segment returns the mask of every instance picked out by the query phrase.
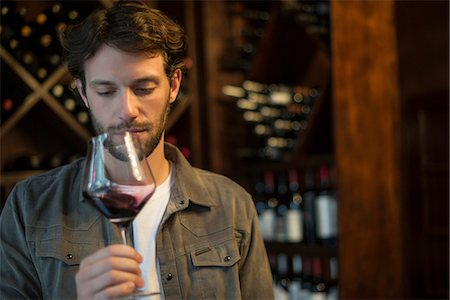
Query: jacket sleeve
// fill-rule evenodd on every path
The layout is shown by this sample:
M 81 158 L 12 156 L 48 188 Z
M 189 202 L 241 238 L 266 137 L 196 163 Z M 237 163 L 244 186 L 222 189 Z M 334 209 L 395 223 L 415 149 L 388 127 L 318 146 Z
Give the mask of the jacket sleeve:
M 249 214 L 250 230 L 250 235 L 246 240 L 248 244 L 244 246 L 241 255 L 240 278 L 242 299 L 274 299 L 272 280 L 272 275 L 264 242 L 260 230 L 258 216 L 252 200 L 250 200 Z
M 29 250 L 29 246 L 26 239 L 26 228 L 23 222 L 27 216 L 18 208 L 18 202 L 25 202 L 23 190 L 23 185 L 16 185 L 7 200 L 4 208 L 0 216 L 0 299 L 42 299 L 40 281 Z

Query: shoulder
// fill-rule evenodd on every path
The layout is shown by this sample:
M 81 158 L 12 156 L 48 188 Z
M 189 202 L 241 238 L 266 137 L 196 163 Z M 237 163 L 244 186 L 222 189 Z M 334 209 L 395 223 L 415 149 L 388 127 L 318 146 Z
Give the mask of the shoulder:
M 248 193 L 241 185 L 229 178 L 221 174 L 216 173 L 202 169 L 194 168 L 195 171 L 199 177 L 205 185 L 207 189 L 212 190 L 221 191 L 234 194 L 239 196 L 246 197 L 251 197 Z
M 37 175 L 31 176 L 21 181 L 16 184 L 16 188 L 20 189 L 23 188 L 37 190 L 47 189 L 51 186 L 57 184 L 62 184 L 65 182 L 74 180 L 84 168 L 84 157 L 71 163 L 51 170 Z
M 82 178 L 81 174 L 84 169 L 84 159 L 80 159 L 72 163 L 34 176 L 31 176 L 17 183 L 9 195 L 5 204 L 14 207 L 21 211 L 32 213 L 42 213 L 49 209 L 63 206 L 63 199 L 65 204 L 74 203 L 80 199 L 81 191 L 81 184 Z
M 212 203 L 223 209 L 223 211 L 233 212 L 233 214 L 239 215 L 244 218 L 252 217 L 255 213 L 254 203 L 250 194 L 239 184 L 226 176 L 206 170 L 194 168 L 197 175 L 200 180 L 203 187 L 203 192 L 204 196 L 208 195 L 208 197 Z

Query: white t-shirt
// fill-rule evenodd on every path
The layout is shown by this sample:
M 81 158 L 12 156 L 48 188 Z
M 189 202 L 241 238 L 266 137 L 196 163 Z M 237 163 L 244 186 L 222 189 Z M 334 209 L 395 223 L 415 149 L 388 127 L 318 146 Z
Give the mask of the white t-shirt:
M 143 290 L 153 292 L 160 292 L 160 294 L 150 298 L 153 299 L 164 299 L 164 295 L 160 276 L 159 267 L 156 251 L 156 238 L 162 218 L 168 203 L 175 176 L 174 175 L 175 171 L 171 162 L 170 172 L 169 175 L 161 185 L 157 186 L 155 192 L 145 205 L 141 211 L 134 220 L 133 223 L 134 247 L 143 257 L 143 262 L 141 265 L 142 274 L 145 284 Z

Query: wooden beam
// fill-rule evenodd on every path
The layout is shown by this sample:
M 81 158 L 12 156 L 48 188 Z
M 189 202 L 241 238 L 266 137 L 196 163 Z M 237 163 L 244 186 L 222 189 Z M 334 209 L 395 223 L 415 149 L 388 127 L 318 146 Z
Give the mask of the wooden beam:
M 333 99 L 336 159 L 338 179 L 339 205 L 339 241 L 340 283 L 340 298 L 349 299 L 363 299 L 400 298 L 405 297 L 404 284 L 402 217 L 402 203 L 400 183 L 400 140 L 399 136 L 400 102 L 398 81 L 396 37 L 393 0 L 377 1 L 352 1 L 332 1 L 332 39 L 334 94 Z

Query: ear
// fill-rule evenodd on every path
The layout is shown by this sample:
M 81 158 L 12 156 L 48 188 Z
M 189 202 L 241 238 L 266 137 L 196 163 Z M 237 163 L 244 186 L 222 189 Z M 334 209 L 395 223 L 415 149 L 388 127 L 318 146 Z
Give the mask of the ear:
M 81 80 L 80 79 L 76 79 L 76 84 L 78 92 L 78 93 L 82 99 L 87 108 L 89 108 L 89 104 L 88 103 L 87 98 L 83 92 L 83 85 Z
M 181 85 L 182 79 L 182 73 L 180 69 L 176 69 L 173 73 L 172 75 L 170 85 L 171 83 L 170 90 L 170 96 L 169 94 L 170 103 L 173 103 L 176 99 Z

